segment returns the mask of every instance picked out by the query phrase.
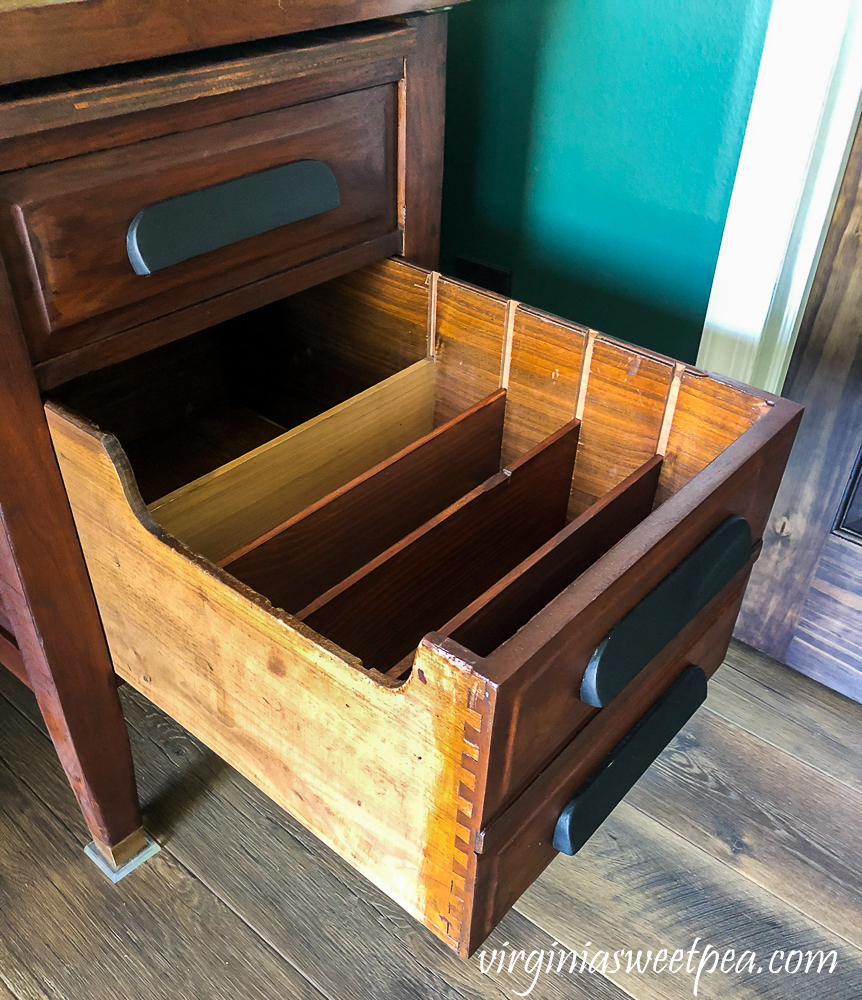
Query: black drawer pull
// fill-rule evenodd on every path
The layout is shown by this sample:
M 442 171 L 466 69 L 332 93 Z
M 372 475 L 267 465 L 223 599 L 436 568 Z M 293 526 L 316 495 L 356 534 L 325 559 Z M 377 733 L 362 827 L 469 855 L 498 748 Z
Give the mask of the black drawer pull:
M 581 700 L 596 707 L 604 707 L 744 568 L 752 556 L 752 539 L 749 523 L 742 517 L 735 515 L 726 520 L 674 569 L 611 630 L 595 650 L 582 680 L 580 691 Z
M 556 824 L 553 840 L 554 849 L 572 856 L 584 845 L 643 774 L 679 732 L 706 698 L 707 682 L 705 674 L 699 667 L 693 665 L 688 667 L 613 750 L 565 807 Z
M 318 160 L 302 160 L 231 180 L 150 205 L 141 210 L 130 224 L 126 239 L 128 257 L 136 274 L 144 275 L 280 227 L 340 207 L 338 184 L 330 167 Z

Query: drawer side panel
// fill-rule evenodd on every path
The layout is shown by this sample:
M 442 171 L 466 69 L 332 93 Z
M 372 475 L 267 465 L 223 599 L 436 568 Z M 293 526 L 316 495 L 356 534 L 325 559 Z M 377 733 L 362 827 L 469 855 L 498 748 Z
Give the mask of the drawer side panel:
M 48 419 L 116 670 L 126 680 L 256 784 L 405 909 L 457 950 L 469 930 L 475 856 L 472 847 L 480 810 L 472 804 L 483 788 L 493 689 L 457 654 L 424 640 L 411 679 L 401 684 L 370 672 L 287 615 L 281 615 L 208 562 L 187 551 L 151 520 L 136 492 L 127 463 L 117 441 L 48 404 Z

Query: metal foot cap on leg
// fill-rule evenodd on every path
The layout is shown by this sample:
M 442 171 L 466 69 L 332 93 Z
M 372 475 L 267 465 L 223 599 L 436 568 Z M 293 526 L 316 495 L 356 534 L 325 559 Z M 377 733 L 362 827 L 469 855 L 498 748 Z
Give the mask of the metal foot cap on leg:
M 111 881 L 115 884 L 161 850 L 160 845 L 141 828 L 113 847 L 109 847 L 95 839 L 84 848 L 84 852 Z

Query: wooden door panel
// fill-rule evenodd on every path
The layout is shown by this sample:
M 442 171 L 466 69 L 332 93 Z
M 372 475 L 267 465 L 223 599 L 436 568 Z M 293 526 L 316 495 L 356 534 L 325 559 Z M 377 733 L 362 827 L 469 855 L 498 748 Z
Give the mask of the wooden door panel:
M 862 546 L 846 528 L 858 507 L 858 496 L 852 488 L 862 443 L 862 159 L 862 125 L 856 135 L 782 394 L 806 407 L 800 431 L 764 537 L 763 555 L 754 569 L 735 635 L 740 639 L 853 698 L 862 702 Z M 848 494 L 855 502 L 847 506 Z

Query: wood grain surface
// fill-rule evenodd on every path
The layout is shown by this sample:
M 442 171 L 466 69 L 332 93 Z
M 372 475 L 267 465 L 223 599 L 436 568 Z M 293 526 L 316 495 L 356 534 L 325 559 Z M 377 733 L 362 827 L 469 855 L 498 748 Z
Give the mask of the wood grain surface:
M 859 430 L 862 419 L 862 341 L 859 316 L 862 311 L 862 249 L 858 238 L 862 220 L 862 128 L 858 126 L 782 393 L 806 407 L 800 434 L 764 538 L 764 552 L 742 611 L 737 634 L 742 640 L 855 698 L 862 701 L 862 657 L 856 637 L 862 581 L 862 548 L 830 535 L 862 445 Z
M 325 640 L 183 546 L 154 522 L 136 493 L 130 471 L 116 440 L 50 406 L 47 411 L 58 455 L 89 564 L 114 665 L 119 674 L 256 783 L 409 912 L 457 949 L 466 939 L 470 903 L 463 876 L 470 859 L 459 844 L 468 833 L 459 810 L 464 761 L 484 757 L 488 737 L 483 720 L 493 698 L 482 679 L 452 646 L 425 641 L 417 655 L 417 675 L 401 685 L 392 685 Z M 121 515 L 122 526 L 106 545 L 107 508 Z M 381 781 L 380 761 L 386 761 L 386 781 Z
M 13 667 L 25 669 L 30 684 L 36 692 L 57 749 L 93 837 L 110 846 L 133 834 L 141 825 L 131 754 L 116 691 L 116 684 L 90 582 L 32 370 L 5 275 L 0 264 L 0 467 L 0 601 L 23 662 L 14 662 L 14 653 L 7 648 L 7 658 Z
M 494 476 L 301 610 L 297 616 L 320 633 L 360 658 L 366 666 L 387 671 L 415 648 L 423 635 L 436 629 L 561 528 L 564 522 L 580 424 L 574 420 L 521 458 L 510 468 Z
M 0 176 L 0 198 L 16 222 L 0 226 L 0 235 L 33 359 L 46 360 L 224 292 L 398 230 L 395 194 L 397 108 L 395 83 L 148 140 L 133 147 L 98 152 Z M 326 161 L 334 173 L 339 190 L 339 207 L 162 269 L 143 279 L 129 265 L 126 245 L 129 222 L 146 207 L 275 166 L 306 159 Z
M 500 470 L 500 453 L 506 398 L 501 390 L 389 458 L 223 560 L 220 564 L 245 584 L 267 597 L 274 605 L 295 613 L 462 497 Z
M 661 466 L 661 458 L 653 458 L 536 550 L 530 556 L 452 619 L 440 631 L 482 656 L 486 656 L 511 636 L 651 512 Z
M 217 562 L 225 557 L 428 432 L 431 428 L 433 395 L 433 364 L 421 361 L 374 387 L 276 438 L 207 475 L 150 504 L 151 513 L 161 525 L 194 550 Z
M 605 633 L 731 513 L 746 517 L 756 540 L 761 535 L 799 418 L 796 406 L 723 384 L 589 332 L 582 355 L 574 408 L 596 426 L 584 483 L 613 500 L 638 496 L 633 527 L 623 538 L 594 530 L 572 549 L 559 594 L 531 594 L 514 631 L 484 657 L 436 631 L 564 527 L 574 475 L 578 419 L 564 423 L 505 470 L 353 572 L 291 618 L 154 523 L 135 490 L 128 461 L 116 439 L 52 403 L 48 414 L 118 673 L 231 762 L 397 902 L 463 955 L 474 951 L 554 855 L 548 839 L 558 798 L 586 778 L 588 763 L 614 746 L 689 661 L 712 674 L 726 650 L 745 580 L 744 572 L 658 656 L 617 708 L 595 715 L 577 697 L 580 675 Z M 406 264 L 392 263 L 336 283 L 333 294 L 348 306 L 342 337 L 323 288 L 305 297 L 293 319 L 321 332 L 321 358 L 336 357 L 346 379 L 354 368 L 365 381 L 404 357 L 397 340 L 398 313 L 407 316 L 405 352 L 417 351 L 424 305 L 428 358 L 364 391 L 373 399 L 395 380 L 426 372 L 437 425 L 510 383 L 522 399 L 523 443 L 538 430 L 537 414 L 555 392 L 542 367 L 542 359 L 513 363 L 520 307 Z M 708 436 L 703 455 L 718 452 L 651 513 L 656 474 L 670 454 L 674 423 L 681 414 L 718 429 L 725 404 L 744 413 L 733 441 Z M 620 412 L 632 409 L 632 437 L 602 441 L 604 383 Z M 327 486 L 331 465 L 315 447 L 312 504 L 357 474 Z M 401 284 L 378 347 L 367 330 L 387 309 L 385 288 Z M 536 790 L 553 760 L 569 761 L 559 788 Z M 284 493 L 265 468 L 248 483 L 269 496 Z M 225 490 L 224 497 L 250 519 L 249 491 Z M 221 531 L 225 520 L 191 504 L 198 524 Z M 285 522 L 283 511 L 268 524 L 256 523 L 240 546 Z M 558 414 L 571 404 L 575 365 L 569 355 L 567 382 Z M 637 489 L 621 488 L 629 462 L 643 470 Z M 702 399 L 677 409 L 686 376 Z M 328 439 L 343 447 L 356 422 L 344 421 Z M 429 422 L 411 441 L 432 429 L 430 394 L 420 409 Z M 414 667 L 407 681 L 380 671 L 400 672 L 409 657 Z M 282 436 L 301 435 L 332 410 Z M 521 426 L 513 419 L 503 429 L 517 441 Z M 573 328 L 561 323 L 558 344 L 566 344 Z M 390 459 L 402 443 L 390 445 L 376 461 Z M 340 397 L 342 375 L 326 390 Z M 496 849 L 475 853 L 486 836 Z M 279 438 L 256 452 L 277 449 Z
M 75 804 L 45 735 L 32 695 L 0 672 L 0 756 L 16 775 L 27 815 L 37 811 L 41 829 L 54 834 L 52 870 L 29 847 L 20 826 L 3 827 L 0 866 L 20 894 L 14 905 L 28 908 L 29 921 L 15 920 L 20 937 L 9 937 L 7 922 L 0 929 L 0 981 L 14 1000 L 50 995 L 54 1000 L 79 1000 L 82 980 L 93 1000 L 146 996 L 168 1000 L 212 991 L 305 996 L 301 975 L 331 1000 L 425 996 L 438 1000 L 500 1000 L 525 994 L 547 1000 L 682 1000 L 693 995 L 694 973 L 625 973 L 585 972 L 541 974 L 528 994 L 534 976 L 524 971 L 524 959 L 561 955 L 566 946 L 588 954 L 625 948 L 643 951 L 691 947 L 696 937 L 716 948 L 753 949 L 764 968 L 773 949 L 836 948 L 839 960 L 833 974 L 703 973 L 698 983 L 698 997 L 857 1000 L 861 953 L 807 913 L 789 905 L 739 867 L 723 863 L 729 852 L 726 840 L 694 846 L 675 827 L 670 801 L 660 824 L 628 802 L 599 831 L 578 858 L 558 859 L 488 940 L 486 952 L 465 963 L 411 922 L 379 891 L 252 785 L 130 687 L 122 694 L 150 826 L 165 846 L 160 857 L 114 889 L 88 864 L 66 830 L 75 824 Z M 815 773 L 824 773 L 829 758 L 818 735 L 828 717 L 833 734 L 859 732 L 858 706 L 738 644 L 713 681 L 711 698 L 694 722 L 712 714 L 711 701 L 730 673 L 747 676 L 754 690 L 771 693 L 746 719 L 757 745 L 755 765 L 744 753 L 735 758 L 735 780 L 742 784 L 786 755 L 773 741 L 787 734 L 787 706 L 795 718 L 794 758 L 801 765 L 820 740 Z M 685 786 L 692 806 L 709 804 L 714 790 L 696 766 Z M 830 809 L 859 809 L 859 792 L 830 785 Z M 684 736 L 664 757 L 680 763 L 690 753 L 710 757 L 711 742 L 688 748 Z M 712 724 L 726 746 L 743 730 L 723 717 Z M 721 796 L 724 828 L 734 828 L 739 799 Z M 820 824 L 834 854 L 843 854 L 843 831 Z M 200 927 L 226 937 L 215 955 Z M 772 854 L 763 861 L 780 885 L 781 865 Z M 816 893 L 822 875 L 812 865 L 805 882 Z
M 352 0 L 348 3 L 331 0 L 310 0 L 285 8 L 255 0 L 240 13 L 233 4 L 220 0 L 189 4 L 180 9 L 167 0 L 152 0 L 143 11 L 128 7 L 122 0 L 104 0 L 100 3 L 35 0 L 26 4 L 7 3 L 0 24 L 4 35 L 15 42 L 7 47 L 0 77 L 0 83 L 57 75 L 62 73 L 235 43 L 425 10 L 433 6 L 431 0 Z
M 862 736 L 853 723 L 856 711 L 846 698 L 801 675 L 789 672 L 769 657 L 739 642 L 733 642 L 729 650 L 725 663 L 710 690 L 709 709 L 722 718 L 781 751 L 862 793 Z

